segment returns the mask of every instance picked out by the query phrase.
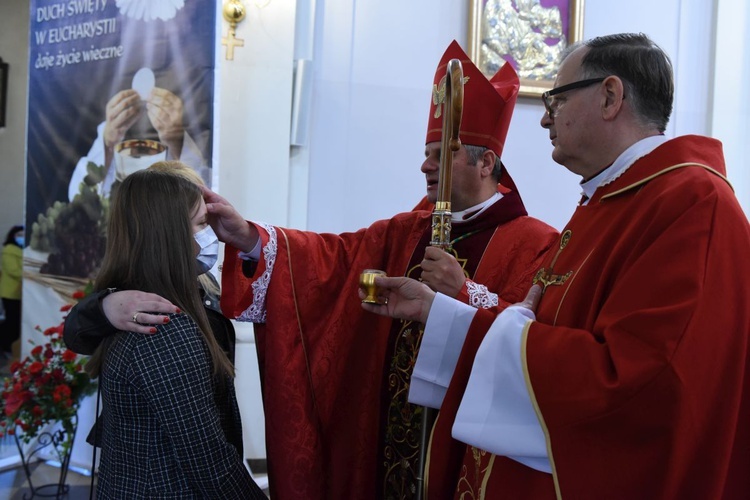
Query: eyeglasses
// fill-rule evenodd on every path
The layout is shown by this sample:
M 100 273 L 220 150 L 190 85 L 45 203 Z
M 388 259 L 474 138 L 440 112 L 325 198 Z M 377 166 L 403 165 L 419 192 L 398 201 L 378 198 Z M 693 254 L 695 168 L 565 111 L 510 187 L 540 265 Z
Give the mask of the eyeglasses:
M 554 118 L 557 108 L 554 96 L 573 90 L 587 87 L 603 81 L 607 78 L 606 77 L 587 79 L 575 82 L 552 89 L 543 93 L 542 98 L 544 104 L 547 112 L 550 118 Z

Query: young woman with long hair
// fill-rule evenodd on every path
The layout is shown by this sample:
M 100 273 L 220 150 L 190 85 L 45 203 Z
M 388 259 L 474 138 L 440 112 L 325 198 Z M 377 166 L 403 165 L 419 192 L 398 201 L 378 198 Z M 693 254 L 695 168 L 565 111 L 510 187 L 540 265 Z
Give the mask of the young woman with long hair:
M 96 498 L 144 498 L 158 496 L 181 498 L 266 498 L 248 473 L 236 448 L 229 443 L 221 425 L 226 408 L 216 404 L 216 393 L 228 394 L 236 412 L 232 365 L 214 339 L 196 284 L 196 276 L 206 269 L 199 261 L 204 232 L 210 231 L 206 221 L 206 208 L 198 186 L 180 176 L 153 170 L 143 170 L 129 175 L 118 188 L 111 201 L 106 254 L 95 285 L 96 290 L 111 288 L 144 291 L 160 295 L 174 303 L 182 312 L 169 315 L 169 321 L 151 335 L 124 331 L 104 338 L 87 366 L 91 375 L 99 377 L 103 401 L 102 424 L 102 450 Z

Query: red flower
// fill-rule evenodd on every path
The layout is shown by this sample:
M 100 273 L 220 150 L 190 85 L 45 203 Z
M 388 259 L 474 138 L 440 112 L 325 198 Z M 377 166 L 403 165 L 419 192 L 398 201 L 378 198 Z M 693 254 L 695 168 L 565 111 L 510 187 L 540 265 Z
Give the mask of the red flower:
M 0 389 L 0 435 L 5 434 L 18 434 L 20 439 L 27 443 L 36 436 L 44 426 L 51 422 L 61 422 L 66 429 L 72 426 L 71 419 L 75 416 L 79 398 L 92 392 L 93 388 L 88 376 L 83 371 L 84 360 L 65 347 L 62 337 L 64 322 L 43 331 L 39 326 L 37 330 L 47 335 L 47 342 L 39 346 L 32 346 L 31 354 L 19 362 L 13 362 L 10 368 L 12 373 L 2 381 Z M 84 291 L 75 295 L 79 298 L 85 297 Z M 71 306 L 63 306 L 63 313 L 69 310 Z
M 62 335 L 64 327 L 64 323 L 61 323 L 61 324 L 54 327 L 47 328 L 43 333 L 46 336 L 51 336 L 55 334 L 59 334 Z
M 44 366 L 41 362 L 37 361 L 33 361 L 29 366 L 29 371 L 31 374 L 35 374 L 40 372 L 43 370 Z
M 80 290 L 73 293 L 72 296 L 74 299 L 79 300 L 85 297 L 86 295 L 87 294 L 83 291 L 80 291 Z
M 5 415 L 10 417 L 27 401 L 32 398 L 32 394 L 28 391 L 24 391 L 22 392 L 16 392 L 9 394 L 6 399 L 5 406 Z
M 66 312 L 70 310 L 73 306 L 72 304 L 65 304 L 67 305 L 63 305 L 60 309 L 61 312 Z
M 53 396 L 53 400 L 57 403 L 68 399 L 71 395 L 71 391 L 70 387 L 64 384 L 60 384 L 54 389 Z

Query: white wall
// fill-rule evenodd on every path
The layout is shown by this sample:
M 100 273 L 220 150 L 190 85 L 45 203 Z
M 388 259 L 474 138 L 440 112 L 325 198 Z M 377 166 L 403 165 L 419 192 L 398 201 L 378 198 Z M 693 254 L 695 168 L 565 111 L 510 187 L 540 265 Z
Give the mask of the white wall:
M 272 0 L 271 2 L 245 1 L 247 15 L 237 28 L 237 37 L 244 40 L 244 46 L 235 49 L 233 61 L 225 60 L 226 49 L 218 45 L 217 65 L 219 69 L 218 116 L 215 137 L 218 141 L 218 156 L 215 162 L 213 187 L 234 204 L 236 208 L 248 218 L 284 225 L 289 223 L 290 189 L 289 132 L 290 126 L 296 11 L 295 0 Z M 248 323 L 235 323 L 237 336 L 235 385 L 243 423 L 245 457 L 257 459 L 265 457 L 265 432 L 253 330 Z M 222 19 L 220 31 L 225 36 L 228 26 Z
M 313 230 L 336 232 L 355 229 L 409 208 L 424 194 L 424 179 L 420 172 L 431 85 L 436 65 L 446 47 L 454 37 L 467 49 L 468 2 L 461 0 L 329 0 L 319 3 L 316 29 L 315 72 L 310 151 L 307 227 Z M 584 38 L 617 32 L 638 31 L 646 33 L 668 52 L 675 66 L 677 82 L 675 111 L 667 133 L 671 134 L 709 133 L 713 5 L 701 0 L 633 0 L 625 3 L 606 0 L 585 0 Z M 547 133 L 538 125 L 544 108 L 538 98 L 519 98 L 502 157 L 518 185 L 530 213 L 560 229 L 567 222 L 579 197 L 578 178 L 551 160 Z
M 25 165 L 26 117 L 28 63 L 29 0 L 0 0 L 0 58 L 10 65 L 9 72 L 6 126 L 0 129 L 0 208 L 0 237 L 4 239 L 8 230 L 15 224 L 23 224 L 24 220 Z
M 750 58 L 746 54 L 746 48 L 750 46 L 750 8 L 745 0 L 718 0 L 717 5 L 717 18 L 716 59 L 712 83 L 715 91 L 713 95 L 713 112 L 711 124 L 711 135 L 723 140 L 729 178 L 746 214 L 750 214 L 750 100 L 742 97 L 747 91 L 746 87 L 750 77 Z

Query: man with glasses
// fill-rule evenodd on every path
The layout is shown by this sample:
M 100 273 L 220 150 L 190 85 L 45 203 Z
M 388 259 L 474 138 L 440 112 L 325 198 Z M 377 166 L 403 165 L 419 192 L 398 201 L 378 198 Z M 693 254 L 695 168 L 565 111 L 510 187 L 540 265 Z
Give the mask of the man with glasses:
M 549 131 L 554 160 L 582 177 L 583 201 L 538 270 L 526 299 L 501 311 L 472 310 L 413 281 L 393 277 L 377 280 L 389 300 L 385 306 L 362 305 L 373 312 L 426 322 L 425 335 L 413 375 L 436 388 L 470 364 L 469 382 L 458 390 L 454 376 L 448 392 L 459 390 L 462 398 L 452 431 L 455 438 L 476 447 L 476 468 L 467 470 L 457 492 L 429 498 L 451 498 L 481 491 L 485 498 L 745 498 L 750 490 L 750 286 L 747 281 L 750 228 L 728 182 L 720 142 L 707 137 L 686 136 L 669 139 L 663 135 L 672 110 L 673 78 L 668 56 L 644 34 L 621 34 L 596 38 L 570 48 L 564 56 L 554 89 L 542 95 L 546 109 L 540 125 Z M 473 360 L 446 361 L 444 346 L 481 344 Z M 409 400 L 429 403 L 431 394 L 411 392 Z

